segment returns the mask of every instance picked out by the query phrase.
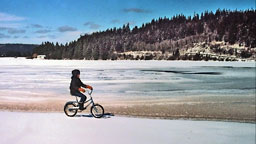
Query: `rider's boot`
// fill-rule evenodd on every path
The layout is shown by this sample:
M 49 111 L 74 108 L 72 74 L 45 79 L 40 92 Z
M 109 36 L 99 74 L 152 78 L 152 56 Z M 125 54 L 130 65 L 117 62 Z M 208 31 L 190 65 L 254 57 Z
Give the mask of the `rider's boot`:
M 84 108 L 84 103 L 80 103 L 79 101 L 79 110 L 83 110 Z

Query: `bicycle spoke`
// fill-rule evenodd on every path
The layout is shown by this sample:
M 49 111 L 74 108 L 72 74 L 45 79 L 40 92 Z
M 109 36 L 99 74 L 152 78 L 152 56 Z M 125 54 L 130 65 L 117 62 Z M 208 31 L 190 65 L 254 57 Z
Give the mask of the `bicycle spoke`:
M 98 114 L 98 111 L 96 107 L 94 107 L 94 109 Z

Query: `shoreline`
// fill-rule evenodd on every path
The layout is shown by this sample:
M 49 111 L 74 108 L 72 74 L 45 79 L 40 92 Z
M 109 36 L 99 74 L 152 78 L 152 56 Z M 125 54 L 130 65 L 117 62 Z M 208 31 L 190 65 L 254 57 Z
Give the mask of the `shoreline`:
M 248 123 L 256 123 L 255 118 L 255 96 L 215 96 L 208 96 L 202 97 L 194 97 L 172 98 L 154 99 L 144 100 L 146 99 L 138 100 L 133 99 L 129 100 L 107 100 L 96 98 L 96 103 L 100 103 L 104 108 L 106 113 L 120 116 L 131 117 L 147 118 L 158 119 L 168 119 L 172 120 L 175 119 L 196 120 L 219 121 L 235 122 Z M 0 100 L 0 111 L 19 112 L 35 112 L 50 113 L 55 112 L 64 114 L 63 109 L 65 103 L 72 99 L 66 99 L 54 98 L 56 99 L 51 99 L 36 101 L 14 101 Z M 88 109 L 77 114 L 89 113 Z
M 241 59 L 234 61 L 218 60 L 197 60 L 181 59 L 172 60 L 164 59 L 152 59 L 148 60 L 142 59 L 143 60 L 138 59 L 140 60 L 132 59 L 118 59 L 114 60 L 110 59 L 103 60 L 103 59 L 94 60 L 86 59 L 66 59 L 68 58 L 62 59 L 48 59 L 34 58 L 18 57 L 0 57 L 0 59 L 9 59 L 7 58 L 14 59 L 18 59 L 35 60 L 41 60 L 45 61 L 46 59 L 46 61 L 57 60 L 62 60 L 67 61 L 71 60 L 76 61 L 178 61 L 191 62 L 189 61 L 194 62 L 246 62 L 244 63 L 249 62 L 256 62 L 256 59 Z
M 221 122 L 226 122 L 231 123 L 229 122 L 236 123 L 241 123 L 256 124 L 256 121 L 246 120 L 242 120 L 228 119 L 222 118 L 224 119 L 205 118 L 203 117 L 199 118 L 192 118 L 178 117 L 167 117 L 147 116 L 125 115 L 115 114 L 107 112 L 107 114 L 105 111 L 105 115 L 110 115 L 111 117 L 114 116 L 128 118 L 135 118 L 146 119 L 150 119 L 155 120 L 153 119 L 160 120 L 176 120 L 193 121 L 204 121 Z M 34 114 L 41 113 L 47 113 L 52 114 L 54 113 L 66 115 L 65 114 L 64 112 L 56 111 L 32 111 L 14 110 L 6 110 L 0 109 L 0 112 L 20 113 L 36 113 Z M 86 114 L 91 115 L 90 113 L 80 112 L 78 112 L 77 116 L 74 117 L 80 117 L 82 115 Z

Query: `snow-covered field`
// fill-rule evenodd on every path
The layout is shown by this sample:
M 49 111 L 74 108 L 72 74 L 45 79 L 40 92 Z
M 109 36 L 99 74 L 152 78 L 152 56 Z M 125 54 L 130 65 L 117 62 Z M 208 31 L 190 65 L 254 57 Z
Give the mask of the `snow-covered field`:
M 31 113 L 9 112 L 0 112 L 0 143 L 3 144 L 75 144 L 79 143 L 108 144 L 255 144 L 255 124 L 226 122 L 202 121 L 178 120 L 164 120 L 154 119 L 132 118 L 113 116 L 107 116 L 101 119 L 96 119 L 87 114 L 72 118 L 67 117 L 62 113 Z

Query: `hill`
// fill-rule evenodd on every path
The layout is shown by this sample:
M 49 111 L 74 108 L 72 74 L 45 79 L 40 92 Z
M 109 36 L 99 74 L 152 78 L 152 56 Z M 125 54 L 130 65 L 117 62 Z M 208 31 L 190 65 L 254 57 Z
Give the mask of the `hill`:
M 24 57 L 31 56 L 34 48 L 38 46 L 39 45 L 29 44 L 0 44 L 0 57 Z
M 189 16 L 187 17 L 181 14 L 169 18 L 165 17 L 164 18 L 154 19 L 150 22 L 144 24 L 140 27 L 135 26 L 132 30 L 128 23 L 121 28 L 112 28 L 101 32 L 97 32 L 90 34 L 86 34 L 82 36 L 77 40 L 64 45 L 56 43 L 46 42 L 43 43 L 34 49 L 34 53 L 46 55 L 49 59 L 91 59 L 96 60 L 101 59 L 103 60 L 110 59 L 114 60 L 119 59 L 163 59 L 172 60 L 176 59 L 193 60 L 237 60 L 241 58 L 255 59 L 256 35 L 255 30 L 256 32 L 256 10 L 237 11 L 221 10 L 218 9 L 215 13 L 206 11 L 200 14 L 195 14 L 193 17 Z

